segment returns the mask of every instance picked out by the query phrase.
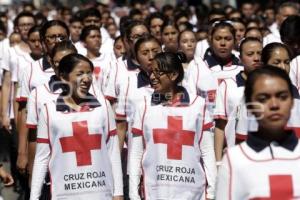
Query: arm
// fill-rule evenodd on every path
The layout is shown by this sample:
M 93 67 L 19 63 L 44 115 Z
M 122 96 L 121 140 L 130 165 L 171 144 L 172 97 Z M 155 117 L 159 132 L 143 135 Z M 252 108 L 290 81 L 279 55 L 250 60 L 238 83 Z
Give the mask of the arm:
M 18 136 L 19 143 L 18 147 L 18 151 L 17 164 L 18 169 L 21 173 L 25 173 L 27 168 L 28 160 L 28 139 L 27 141 L 28 135 L 28 130 L 25 124 L 26 118 L 26 110 L 24 107 L 21 112 L 21 120 L 19 124 L 20 128 Z
M 222 160 L 223 150 L 224 146 L 225 132 L 224 132 L 227 121 L 223 119 L 219 119 L 215 120 L 215 128 L 214 143 L 215 153 L 216 161 L 219 162 Z
M 3 76 L 2 93 L 2 100 L 1 104 L 2 110 L 1 116 L 2 120 L 2 125 L 8 132 L 10 128 L 10 120 L 8 115 L 9 103 L 10 99 L 11 83 L 11 72 L 4 70 L 3 72 Z
M 37 145 L 34 163 L 33 168 L 32 180 L 31 185 L 31 189 L 30 200 L 38 200 L 41 194 L 41 192 L 43 184 L 47 171 L 50 158 L 51 151 L 50 148 L 50 142 L 48 136 L 48 123 L 46 105 L 41 112 L 39 121 L 38 126 L 37 141 Z

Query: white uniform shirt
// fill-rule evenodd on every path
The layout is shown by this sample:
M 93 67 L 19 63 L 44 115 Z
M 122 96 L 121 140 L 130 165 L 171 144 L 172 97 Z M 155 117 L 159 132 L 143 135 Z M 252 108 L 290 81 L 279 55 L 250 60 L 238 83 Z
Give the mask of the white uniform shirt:
M 216 104 L 214 112 L 214 118 L 217 119 L 223 119 L 227 120 L 227 123 L 224 129 L 226 142 L 228 147 L 232 146 L 235 144 L 236 134 L 236 122 L 237 116 L 239 112 L 239 105 L 241 104 L 244 94 L 244 81 L 241 75 L 241 73 L 240 73 L 233 79 L 224 79 L 219 86 L 216 96 Z
M 290 65 L 290 71 L 289 75 L 291 80 L 293 84 L 294 85 L 295 85 L 299 92 L 300 94 L 300 56 L 295 57 L 291 62 Z
M 37 141 L 37 149 L 34 164 L 30 200 L 37 200 L 40 196 L 44 178 L 48 169 L 49 169 L 51 181 L 51 191 L 52 199 L 64 199 L 69 200 L 74 199 L 98 199 L 111 200 L 113 196 L 123 195 L 122 173 L 119 146 L 118 137 L 116 134 L 114 118 L 112 110 L 108 102 L 97 106 L 94 99 L 88 101 L 94 106 L 82 106 L 83 110 L 79 112 L 69 111 L 63 101 L 58 99 L 56 103 L 54 102 L 47 103 L 41 112 L 38 128 Z
M 251 133 L 251 138 L 237 146 L 228 149 L 227 153 L 224 156 L 218 175 L 216 200 L 237 200 L 260 199 L 276 199 L 281 200 L 296 199 L 300 199 L 300 147 L 298 139 L 293 135 L 289 135 L 281 145 L 275 142 L 268 143 L 257 137 L 253 137 Z
M 145 196 L 146 199 L 160 199 L 164 200 L 169 199 L 184 200 L 193 199 L 201 199 L 205 193 L 206 177 L 208 181 L 208 198 L 214 198 L 214 189 L 216 169 L 214 156 L 213 145 L 207 145 L 203 135 L 210 133 L 203 132 L 212 126 L 212 122 L 208 119 L 205 107 L 205 101 L 202 97 L 192 95 L 190 101 L 177 102 L 178 107 L 159 104 L 155 105 L 144 104 L 139 106 L 136 110 L 132 133 L 137 136 L 133 137 L 131 155 L 129 160 L 131 168 L 129 172 L 130 178 L 130 195 L 131 199 L 139 199 L 137 192 L 139 176 L 142 168 L 143 172 Z M 183 96 L 183 98 L 187 98 L 186 91 Z

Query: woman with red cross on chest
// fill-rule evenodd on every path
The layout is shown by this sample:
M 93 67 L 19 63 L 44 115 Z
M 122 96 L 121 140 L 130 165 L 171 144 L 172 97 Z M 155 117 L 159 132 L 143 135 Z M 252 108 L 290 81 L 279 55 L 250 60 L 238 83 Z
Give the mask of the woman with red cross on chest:
M 141 174 L 143 174 L 144 182 L 144 194 L 146 199 L 176 199 L 184 200 L 192 199 L 199 200 L 207 194 L 207 198 L 214 199 L 214 188 L 216 169 L 213 146 L 211 142 L 205 141 L 209 139 L 213 141 L 212 137 L 207 137 L 203 140 L 203 134 L 209 134 L 208 131 L 212 124 L 205 108 L 205 100 L 198 96 L 190 95 L 184 87 L 179 86 L 184 74 L 182 63 L 183 59 L 178 54 L 167 52 L 157 54 L 151 64 L 152 70 L 150 78 L 151 84 L 154 90 L 151 98 L 145 99 L 145 103 L 139 105 L 136 109 L 132 130 L 132 149 L 129 156 L 130 198 L 134 200 L 140 199 L 138 192 L 138 187 Z
M 60 78 L 65 85 L 62 92 L 58 97 L 56 101 L 46 103 L 39 116 L 37 136 L 37 146 L 33 170 L 32 187 L 30 199 L 35 200 L 40 198 L 43 181 L 47 171 L 49 170 L 51 185 L 51 199 L 64 199 L 69 200 L 74 199 L 87 200 L 85 199 L 122 200 L 123 192 L 122 173 L 118 137 L 116 134 L 115 124 L 112 110 L 110 106 L 102 96 L 96 98 L 88 92 L 92 83 L 93 64 L 85 57 L 79 54 L 69 54 L 60 61 L 58 68 Z
M 223 157 L 222 164 L 219 169 L 218 176 L 216 198 L 218 200 L 243 200 L 254 199 L 277 200 L 300 199 L 300 147 L 299 142 L 293 130 L 287 130 L 286 125 L 290 117 L 294 102 L 292 94 L 293 88 L 291 81 L 287 73 L 283 70 L 273 66 L 263 66 L 262 68 L 256 69 L 249 74 L 245 84 L 245 99 L 248 111 L 255 116 L 259 129 L 255 132 L 248 132 L 248 136 L 246 141 L 234 147 L 228 149 L 226 153 Z

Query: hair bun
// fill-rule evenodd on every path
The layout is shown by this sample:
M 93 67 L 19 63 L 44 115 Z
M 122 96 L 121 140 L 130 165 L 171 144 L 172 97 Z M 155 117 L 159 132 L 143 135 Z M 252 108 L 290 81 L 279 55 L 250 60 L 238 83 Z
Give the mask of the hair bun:
M 187 62 L 187 58 L 185 54 L 182 52 L 177 52 L 176 54 L 181 63 L 186 63 Z

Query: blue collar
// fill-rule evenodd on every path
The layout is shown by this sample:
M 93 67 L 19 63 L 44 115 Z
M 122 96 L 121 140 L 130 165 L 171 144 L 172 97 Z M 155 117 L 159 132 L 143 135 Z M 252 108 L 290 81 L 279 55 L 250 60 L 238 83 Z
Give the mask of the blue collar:
M 51 92 L 54 92 L 60 89 L 63 89 L 64 88 L 64 84 L 61 81 L 56 75 L 52 75 L 50 78 L 49 82 L 48 83 L 49 88 Z
M 236 76 L 236 82 L 238 87 L 244 87 L 245 85 L 245 81 L 246 81 L 243 77 L 242 75 L 243 71 L 240 71 Z
M 171 96 L 161 94 L 159 93 L 154 92 L 152 95 L 151 102 L 152 105 L 156 105 L 163 104 L 169 106 L 176 106 L 174 107 L 186 106 L 190 104 L 190 99 L 189 95 L 187 91 L 184 87 L 180 86 L 178 86 L 178 90 L 177 95 L 178 93 L 178 98 L 174 99 L 173 100 Z
M 266 147 L 270 145 L 270 142 L 263 139 L 259 137 L 259 133 L 257 132 L 252 132 L 250 133 L 249 133 L 246 141 L 249 146 L 254 150 L 257 152 L 259 152 L 266 148 Z M 298 143 L 298 139 L 295 134 L 292 130 L 287 130 L 286 132 L 286 136 L 283 140 L 278 143 L 279 145 L 280 146 L 290 151 L 293 151 L 297 145 Z
M 90 109 L 95 108 L 101 106 L 101 105 L 97 99 L 92 95 L 88 93 L 87 96 L 81 104 L 82 109 L 81 110 L 82 112 L 87 111 Z M 67 105 L 64 100 L 62 95 L 59 95 L 56 102 L 56 111 L 65 112 L 74 112 L 74 110 Z
M 42 59 L 42 65 L 43 71 L 44 71 L 52 67 L 50 63 L 48 61 L 47 56 L 43 56 Z
M 150 85 L 150 78 L 147 74 L 146 72 L 141 70 L 138 74 L 137 77 L 137 87 L 139 88 L 144 87 Z
M 293 98 L 298 99 L 300 99 L 299 91 L 298 90 L 295 85 L 292 85 L 292 92 Z
M 135 70 L 139 68 L 139 65 L 135 64 L 131 58 L 129 57 L 127 57 L 127 69 L 130 70 Z
M 237 65 L 239 64 L 239 60 L 233 53 L 231 56 L 231 61 L 225 64 L 220 63 L 216 58 L 214 54 L 212 52 L 210 48 L 208 48 L 205 53 L 204 56 L 203 60 L 208 64 L 209 68 L 211 68 L 217 65 L 220 65 L 223 70 L 224 65 L 225 66 Z

